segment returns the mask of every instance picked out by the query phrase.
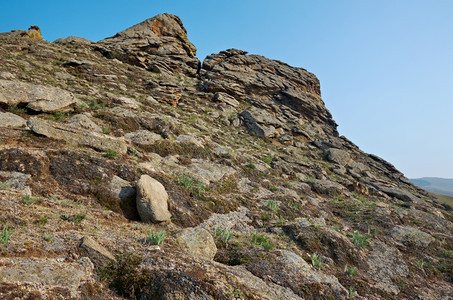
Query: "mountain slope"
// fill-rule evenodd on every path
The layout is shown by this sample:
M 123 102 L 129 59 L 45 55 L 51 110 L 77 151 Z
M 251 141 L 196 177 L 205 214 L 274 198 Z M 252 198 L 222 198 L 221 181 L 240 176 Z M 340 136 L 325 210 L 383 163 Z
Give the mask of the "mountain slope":
M 412 183 L 430 192 L 447 195 L 449 196 L 453 196 L 453 179 L 449 179 L 433 177 L 422 177 L 424 178 L 410 179 Z
M 346 299 L 355 296 L 359 299 L 446 299 L 453 297 L 451 289 L 453 265 L 453 215 L 423 190 L 413 185 L 390 163 L 374 155 L 365 153 L 345 137 L 339 137 L 333 117 L 323 104 L 318 78 L 306 70 L 232 48 L 209 56 L 202 63 L 194 57 L 196 49 L 188 39 L 180 19 L 163 13 L 102 41 L 93 42 L 77 37 L 62 38 L 52 43 L 27 38 L 21 31 L 0 34 L 0 248 L 0 294 L 3 299 L 32 298 L 71 299 Z

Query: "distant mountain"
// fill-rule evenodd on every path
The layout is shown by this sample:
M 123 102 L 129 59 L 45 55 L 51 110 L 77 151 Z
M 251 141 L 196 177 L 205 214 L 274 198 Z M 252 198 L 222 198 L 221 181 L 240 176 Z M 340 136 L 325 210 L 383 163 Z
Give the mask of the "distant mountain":
M 411 182 L 416 185 L 430 192 L 451 196 L 453 197 L 453 179 L 449 179 L 433 177 L 424 177 L 422 178 L 414 179 L 410 179 Z

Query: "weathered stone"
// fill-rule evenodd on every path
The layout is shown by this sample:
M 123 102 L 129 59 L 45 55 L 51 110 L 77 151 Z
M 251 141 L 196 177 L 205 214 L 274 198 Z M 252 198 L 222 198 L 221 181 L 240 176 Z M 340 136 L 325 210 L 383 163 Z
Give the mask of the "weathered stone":
M 351 161 L 351 158 L 348 152 L 344 150 L 333 148 L 329 148 L 326 152 L 326 156 L 329 161 L 334 162 L 338 164 L 343 166 L 347 166 Z
M 204 144 L 202 140 L 201 139 L 194 136 L 188 135 L 180 135 L 176 138 L 176 142 L 181 143 L 191 143 L 199 147 L 204 148 Z
M 235 211 L 225 214 L 213 214 L 198 227 L 211 231 L 215 228 L 222 228 L 234 230 L 234 231 L 244 233 L 251 233 L 257 230 L 251 225 L 252 221 L 247 215 L 248 211 L 246 207 L 239 207 L 237 211 Z
M 142 175 L 137 183 L 137 209 L 142 221 L 147 222 L 158 222 L 169 221 L 171 216 L 168 210 L 168 195 L 163 185 L 159 182 L 151 177 L 147 175 Z
M 151 145 L 160 140 L 162 140 L 162 136 L 153 132 L 151 132 L 147 130 L 137 130 L 139 131 L 127 133 L 124 137 L 124 138 L 133 142 L 134 144 L 142 146 Z
M 65 111 L 69 110 L 71 106 L 75 104 L 76 100 L 73 94 L 67 91 L 58 88 L 32 84 L 18 81 L 0 80 L 0 104 L 5 104 L 9 106 L 16 106 L 20 104 L 23 105 L 27 104 L 27 108 L 40 112 L 48 112 Z
M 12 113 L 7 112 L 5 113 L 0 112 L 0 128 L 16 128 L 25 127 L 26 125 L 26 120 L 23 118 Z
M 54 43 L 59 44 L 79 45 L 90 45 L 94 43 L 94 42 L 84 38 L 74 36 L 70 36 L 68 37 L 62 38 L 58 38 L 58 39 L 54 41 Z
M 397 277 L 406 277 L 409 273 L 409 269 L 405 263 L 401 253 L 395 248 L 390 247 L 381 242 L 377 241 L 373 247 L 373 249 L 368 258 L 368 265 L 369 267 L 368 274 L 375 282 L 376 287 L 385 291 L 397 295 L 400 291 L 396 281 Z
M 16 78 L 15 75 L 9 72 L 0 72 L 0 77 L 1 79 L 12 80 Z
M 187 39 L 187 32 L 178 16 L 164 13 L 144 21 L 110 37 L 98 42 L 105 47 L 99 49 L 104 55 L 110 58 L 116 58 L 124 62 L 133 64 L 156 72 L 163 73 L 177 71 L 193 76 L 196 75 L 199 64 L 199 60 L 194 57 L 196 54 L 196 47 Z
M 206 230 L 202 228 L 197 227 L 195 228 L 186 228 L 177 234 L 177 240 L 182 249 L 192 255 L 198 257 L 210 260 L 213 260 L 217 250 L 214 239 L 210 233 Z
M 122 155 L 127 153 L 127 145 L 123 140 L 105 135 L 75 128 L 69 125 L 66 125 L 37 118 L 31 118 L 27 123 L 28 127 L 35 133 L 59 140 L 64 140 L 73 143 L 90 147 L 100 151 L 106 151 L 113 150 L 118 154 Z
M 210 101 L 223 103 L 234 107 L 235 107 L 239 106 L 239 102 L 232 96 L 227 94 L 228 93 L 217 92 Z
M 240 115 L 242 118 L 245 125 L 250 131 L 259 136 L 267 137 L 271 137 L 275 136 L 276 132 L 274 125 L 280 127 L 282 124 L 269 113 L 267 111 L 259 109 L 253 107 L 248 110 L 244 110 Z
M 380 191 L 392 197 L 396 197 L 396 198 L 406 202 L 420 203 L 421 200 L 419 198 L 408 192 L 397 188 L 382 186 L 377 186 Z
M 237 173 L 234 168 L 223 165 L 210 162 L 206 160 L 200 159 L 192 159 L 192 163 L 184 169 L 187 169 L 187 174 L 197 180 L 204 183 L 204 184 L 208 185 L 212 182 L 216 182 L 227 176 Z
M 315 180 L 311 185 L 314 191 L 315 191 L 321 194 L 333 197 L 339 195 L 345 191 L 346 189 L 343 185 L 339 184 L 339 183 L 327 180 Z
M 404 244 L 408 246 L 414 246 L 425 248 L 432 242 L 436 239 L 429 234 L 410 226 L 400 226 L 400 225 L 393 228 L 390 233 L 391 237 L 395 240 Z
M 86 130 L 93 132 L 102 132 L 102 130 L 100 126 L 99 126 L 91 120 L 89 116 L 85 114 L 78 114 L 73 116 L 68 120 L 68 124 L 74 127 Z
M 312 74 L 303 69 L 291 67 L 286 64 L 257 55 L 247 55 L 245 51 L 230 49 L 217 54 L 209 55 L 203 62 L 202 67 L 205 71 L 203 88 L 210 92 L 224 92 L 238 99 L 243 99 L 247 96 L 255 98 L 260 101 L 274 100 L 278 105 L 291 108 L 296 112 L 300 113 L 302 120 L 318 124 L 324 133 L 338 136 L 336 125 L 320 97 L 320 87 L 318 79 Z
M 117 261 L 116 260 L 112 253 L 104 247 L 89 237 L 86 236 L 81 239 L 80 244 L 80 248 L 82 248 L 85 253 L 90 259 L 94 264 L 96 268 L 106 267 L 109 263 Z
M 2 282 L 15 283 L 24 283 L 39 285 L 49 288 L 57 288 L 67 289 L 71 292 L 76 292 L 84 280 L 88 279 L 93 277 L 93 265 L 87 257 L 84 257 L 73 263 L 60 262 L 55 259 L 41 258 L 14 258 L 0 259 L 0 277 Z

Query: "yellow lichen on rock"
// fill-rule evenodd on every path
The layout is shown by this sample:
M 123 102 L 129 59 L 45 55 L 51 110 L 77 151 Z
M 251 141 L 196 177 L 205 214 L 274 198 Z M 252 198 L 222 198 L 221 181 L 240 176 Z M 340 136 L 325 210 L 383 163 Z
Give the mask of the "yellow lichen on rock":
M 28 30 L 23 33 L 23 37 L 25 37 L 33 39 L 43 39 L 42 36 L 41 31 L 39 27 L 35 25 L 32 25 Z

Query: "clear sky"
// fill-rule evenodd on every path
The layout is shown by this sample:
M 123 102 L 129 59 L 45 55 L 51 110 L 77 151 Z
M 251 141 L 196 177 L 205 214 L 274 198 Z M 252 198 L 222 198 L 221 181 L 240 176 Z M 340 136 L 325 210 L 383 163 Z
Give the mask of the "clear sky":
M 52 41 L 58 38 L 73 35 L 97 41 L 160 13 L 166 12 L 179 15 L 188 31 L 188 37 L 198 48 L 198 57 L 202 60 L 206 55 L 230 48 L 236 48 L 282 61 L 291 65 L 304 68 L 316 74 L 320 80 L 323 99 L 339 126 L 339 132 L 354 142 L 364 151 L 378 155 L 391 162 L 409 178 L 429 176 L 453 178 L 453 0 L 301 0 L 287 1 L 283 0 L 175 1 L 132 0 L 88 1 L 3 1 L 0 10 L 0 32 L 27 28 L 31 25 L 40 25 L 45 39 Z

